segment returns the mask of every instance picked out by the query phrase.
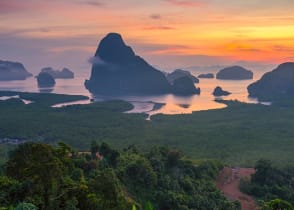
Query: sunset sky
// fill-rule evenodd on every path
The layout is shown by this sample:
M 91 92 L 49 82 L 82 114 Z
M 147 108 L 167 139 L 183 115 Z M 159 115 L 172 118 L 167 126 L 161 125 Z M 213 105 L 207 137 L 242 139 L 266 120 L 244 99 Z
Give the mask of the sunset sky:
M 49 66 L 57 68 L 67 66 L 77 71 L 89 68 L 88 60 L 94 53 L 101 38 L 110 32 L 117 32 L 121 34 L 128 45 L 132 46 L 136 53 L 143 57 L 152 64 L 163 69 L 170 69 L 178 67 L 182 67 L 223 64 L 228 64 L 240 61 L 245 61 L 267 63 L 280 63 L 286 61 L 294 61 L 294 0 L 248 0 L 244 1 L 226 0 L 108 0 L 0 0 L 0 60 L 13 60 L 23 62 L 31 72 L 38 72 L 42 67 Z

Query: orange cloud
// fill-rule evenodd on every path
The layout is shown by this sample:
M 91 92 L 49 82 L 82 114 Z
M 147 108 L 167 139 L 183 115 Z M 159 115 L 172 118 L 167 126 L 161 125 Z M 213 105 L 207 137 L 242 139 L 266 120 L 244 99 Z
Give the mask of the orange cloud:
M 149 27 L 145 27 L 142 29 L 147 30 L 175 30 L 176 28 L 168 26 L 151 26 Z

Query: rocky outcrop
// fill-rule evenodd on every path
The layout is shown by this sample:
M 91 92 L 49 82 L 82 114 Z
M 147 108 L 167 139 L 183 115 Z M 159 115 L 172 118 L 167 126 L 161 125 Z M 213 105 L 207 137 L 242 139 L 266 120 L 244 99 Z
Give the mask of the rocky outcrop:
M 277 68 L 270 72 L 264 74 L 261 79 L 252 84 L 248 86 L 248 92 L 250 97 L 257 97 L 258 99 L 265 100 L 269 100 L 283 98 L 293 98 L 294 96 L 294 62 L 287 62 L 289 63 L 284 63 L 278 66 Z
M 131 47 L 127 46 L 123 40 L 120 34 L 115 33 L 111 33 L 102 39 L 92 60 L 92 70 L 90 79 L 85 81 L 85 86 L 92 94 L 117 95 L 137 95 L 160 94 L 173 93 L 174 88 L 168 81 L 163 73 L 150 65 L 143 59 L 135 54 Z
M 170 73 L 167 73 L 166 78 L 167 76 L 168 81 L 172 84 L 173 84 L 175 80 L 180 78 L 183 77 L 187 76 L 188 77 L 195 83 L 199 83 L 199 79 L 194 76 L 188 71 L 186 71 L 181 69 L 177 69 Z
M 55 80 L 50 74 L 45 72 L 41 72 L 38 76 L 36 76 L 38 84 L 38 87 L 44 88 L 47 87 L 53 87 L 55 84 Z
M 213 94 L 213 95 L 217 97 L 230 95 L 231 93 L 222 89 L 222 88 L 218 86 L 214 89 Z
M 24 80 L 33 75 L 27 71 L 23 64 L 22 64 L 18 62 L 4 61 L 0 60 L 0 81 L 4 81 L 19 80 Z
M 173 84 L 173 93 L 177 95 L 187 95 L 200 94 L 200 88 L 196 88 L 194 85 L 193 81 L 187 76 L 183 77 L 181 77 L 175 80 Z
M 208 73 L 206 74 L 201 74 L 197 77 L 199 78 L 203 78 L 212 79 L 214 78 L 214 74 L 212 73 Z
M 51 67 L 48 67 L 41 69 L 41 72 L 45 73 L 49 73 L 54 79 L 70 79 L 74 78 L 74 73 L 67 68 L 63 68 L 62 70 L 56 70 Z
M 244 80 L 253 79 L 253 72 L 244 68 L 240 66 L 231 66 L 233 67 L 228 67 L 221 70 L 216 74 L 216 78 L 218 79 L 225 80 Z

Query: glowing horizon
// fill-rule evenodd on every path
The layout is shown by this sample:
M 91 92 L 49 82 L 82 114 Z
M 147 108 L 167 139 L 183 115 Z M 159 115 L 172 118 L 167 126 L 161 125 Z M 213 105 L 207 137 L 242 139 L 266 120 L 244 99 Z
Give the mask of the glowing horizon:
M 121 34 L 128 45 L 134 48 L 137 54 L 147 59 L 150 63 L 163 68 L 173 68 L 189 66 L 225 64 L 241 61 L 264 63 L 279 63 L 287 61 L 294 61 L 294 15 L 292 15 L 294 4 L 293 0 L 282 0 L 278 2 L 274 0 L 253 0 L 246 2 L 238 2 L 231 0 L 152 0 L 144 2 L 140 2 L 133 0 L 119 0 L 110 2 L 103 0 L 62 0 L 58 1 L 30 0 L 25 1 L 19 0 L 1 0 L 0 5 L 0 23 L 0 42 L 1 46 L 0 59 L 14 60 L 23 62 L 31 68 L 36 69 L 46 66 L 68 66 L 75 69 L 86 68 L 88 59 L 93 55 L 101 38 L 110 32 L 117 32 Z

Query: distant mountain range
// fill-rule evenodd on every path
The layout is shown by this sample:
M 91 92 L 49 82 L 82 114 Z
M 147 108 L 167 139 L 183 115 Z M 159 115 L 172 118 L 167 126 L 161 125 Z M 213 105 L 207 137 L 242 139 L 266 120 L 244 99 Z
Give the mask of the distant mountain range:
M 51 67 L 46 67 L 42 69 L 41 68 L 41 72 L 45 72 L 50 74 L 54 79 L 70 79 L 74 78 L 74 73 L 70 70 L 68 68 L 64 68 L 61 70 L 56 70 Z
M 216 74 L 216 78 L 218 79 L 225 80 L 244 80 L 253 79 L 253 72 L 244 68 L 240 66 L 230 66 L 232 67 L 227 67 L 223 69 L 222 69 Z
M 174 72 L 168 73 L 166 75 L 166 77 L 171 84 L 173 84 L 175 80 L 180 78 L 183 77 L 187 76 L 188 77 L 195 83 L 199 83 L 199 79 L 191 74 L 189 71 L 184 70 L 180 69 L 177 69 L 173 71 Z
M 0 60 L 0 81 L 5 81 L 20 80 L 24 80 L 29 77 L 33 76 L 32 74 L 27 71 L 23 64 L 19 63 L 20 62 L 4 61 Z

